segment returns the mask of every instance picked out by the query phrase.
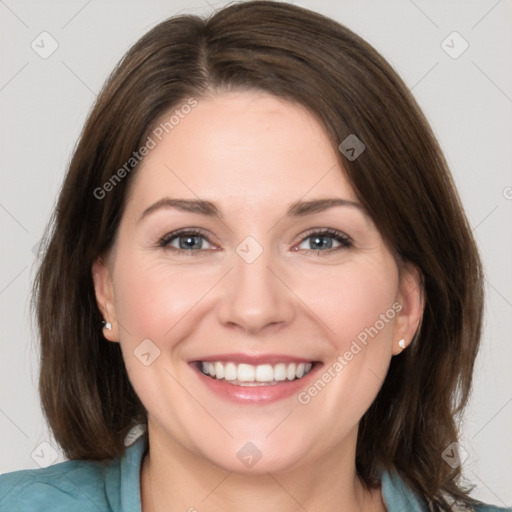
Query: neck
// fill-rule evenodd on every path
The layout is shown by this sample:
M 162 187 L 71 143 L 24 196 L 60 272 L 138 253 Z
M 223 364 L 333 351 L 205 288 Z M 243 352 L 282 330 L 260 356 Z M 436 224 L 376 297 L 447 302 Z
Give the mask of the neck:
M 284 512 L 328 510 L 348 512 L 386 512 L 380 489 L 366 490 L 361 483 L 355 471 L 355 444 L 357 433 L 343 445 L 334 450 L 323 459 L 303 466 L 298 464 L 287 471 L 251 473 L 228 471 L 216 466 L 203 457 L 194 454 L 168 437 L 162 438 L 163 432 L 151 427 L 149 422 L 149 450 L 144 459 L 141 471 L 141 490 L 142 512 L 195 511 L 223 512 L 228 509 L 243 512 L 261 512 L 262 508 L 267 512 Z M 353 449 L 346 449 L 349 441 Z

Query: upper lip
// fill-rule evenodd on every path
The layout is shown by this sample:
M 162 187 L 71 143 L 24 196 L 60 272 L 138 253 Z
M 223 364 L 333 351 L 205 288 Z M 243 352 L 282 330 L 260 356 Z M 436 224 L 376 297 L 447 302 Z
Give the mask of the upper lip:
M 188 361 L 191 362 L 232 362 L 236 364 L 244 363 L 256 366 L 263 364 L 267 364 L 274 365 L 280 363 L 304 363 L 315 362 L 315 360 L 306 358 L 282 354 L 254 354 L 232 353 L 224 353 L 201 357 Z

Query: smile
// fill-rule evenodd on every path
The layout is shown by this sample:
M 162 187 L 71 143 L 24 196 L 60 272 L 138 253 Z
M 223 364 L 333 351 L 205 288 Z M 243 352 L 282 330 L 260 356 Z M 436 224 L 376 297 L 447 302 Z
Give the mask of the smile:
M 302 378 L 309 373 L 313 365 L 311 362 L 291 363 L 285 363 L 252 365 L 244 363 L 236 364 L 233 362 L 211 361 L 204 361 L 199 363 L 199 368 L 203 374 L 217 380 L 223 380 L 232 385 L 241 386 L 264 386 L 275 385 L 285 381 L 294 381 Z

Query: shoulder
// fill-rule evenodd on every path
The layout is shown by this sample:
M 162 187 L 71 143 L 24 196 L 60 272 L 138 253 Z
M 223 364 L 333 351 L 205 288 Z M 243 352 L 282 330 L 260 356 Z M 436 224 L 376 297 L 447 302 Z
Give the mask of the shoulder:
M 78 461 L 67 461 L 44 469 L 24 470 L 0 475 L 0 512 L 21 511 L 73 510 L 73 512 L 85 512 L 111 509 L 106 507 L 104 487 L 104 464 L 98 462 Z
M 22 470 L 0 475 L 0 512 L 99 512 L 140 512 L 140 466 L 147 444 L 146 436 L 142 436 L 125 450 L 123 457 L 107 461 L 93 461 L 75 460 L 63 462 L 43 469 Z

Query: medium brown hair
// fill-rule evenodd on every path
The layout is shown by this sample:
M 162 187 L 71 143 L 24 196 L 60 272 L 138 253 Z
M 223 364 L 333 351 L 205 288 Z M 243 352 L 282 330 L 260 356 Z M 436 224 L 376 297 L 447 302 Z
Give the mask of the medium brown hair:
M 200 99 L 216 90 L 260 90 L 302 105 L 320 119 L 335 148 L 352 133 L 366 145 L 365 151 L 353 162 L 338 151 L 339 158 L 359 199 L 400 261 L 413 263 L 421 272 L 425 304 L 422 325 L 409 348 L 393 358 L 384 384 L 360 423 L 356 461 L 357 473 L 368 488 L 378 485 L 378 467 L 394 468 L 432 510 L 450 510 L 443 494 L 467 503 L 475 503 L 460 483 L 460 468 L 453 469 L 442 459 L 442 451 L 458 438 L 458 420 L 470 393 L 474 363 L 480 339 L 483 296 L 482 270 L 474 240 L 444 158 L 429 125 L 406 86 L 389 65 L 369 44 L 340 24 L 317 13 L 282 2 L 256 1 L 226 6 L 207 19 L 189 15 L 175 16 L 155 26 L 126 53 L 103 87 L 88 118 L 71 161 L 47 237 L 47 248 L 33 289 L 41 340 L 40 392 L 44 411 L 56 438 L 69 458 L 88 459 L 110 459 L 124 453 L 123 437 L 134 424 L 145 421 L 146 412 L 128 380 L 119 345 L 104 341 L 91 273 L 92 263 L 113 245 L 129 186 L 138 165 L 99 198 L 97 192 L 137 152 L 160 117 L 192 97 Z

